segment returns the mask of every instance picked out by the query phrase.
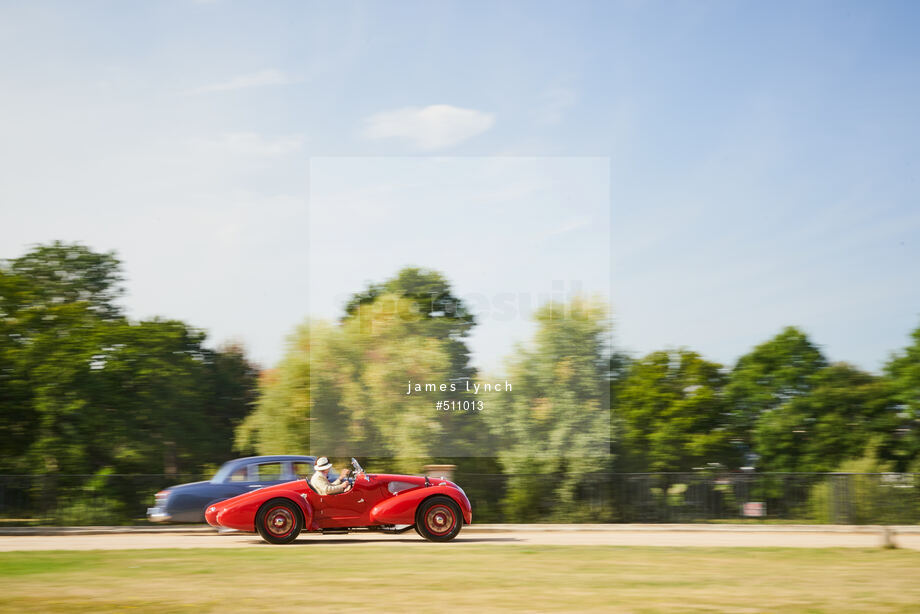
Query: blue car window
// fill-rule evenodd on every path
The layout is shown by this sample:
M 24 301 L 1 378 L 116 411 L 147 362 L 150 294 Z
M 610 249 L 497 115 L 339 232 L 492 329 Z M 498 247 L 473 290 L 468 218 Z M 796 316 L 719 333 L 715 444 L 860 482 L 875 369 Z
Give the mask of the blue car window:
M 257 466 L 257 479 L 260 481 L 278 481 L 282 479 L 282 464 L 279 462 L 271 462 L 269 463 L 262 463 Z
M 245 482 L 249 480 L 248 475 L 248 470 L 245 466 L 237 469 L 230 475 L 227 481 L 230 482 Z

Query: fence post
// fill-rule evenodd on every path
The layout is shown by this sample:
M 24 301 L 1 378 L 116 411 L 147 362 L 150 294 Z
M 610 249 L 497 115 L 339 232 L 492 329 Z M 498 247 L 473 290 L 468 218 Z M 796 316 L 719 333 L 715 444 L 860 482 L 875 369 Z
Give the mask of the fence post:
M 831 504 L 831 517 L 834 524 L 850 524 L 852 514 L 850 496 L 850 474 L 834 474 L 830 476 L 831 490 L 830 496 Z
M 882 547 L 886 549 L 894 549 L 898 547 L 894 539 L 894 532 L 889 525 L 884 525 L 882 533 Z

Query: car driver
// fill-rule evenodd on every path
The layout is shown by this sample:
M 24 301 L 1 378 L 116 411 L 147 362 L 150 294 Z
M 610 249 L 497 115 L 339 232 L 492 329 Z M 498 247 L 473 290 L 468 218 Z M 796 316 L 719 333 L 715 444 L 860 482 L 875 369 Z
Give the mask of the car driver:
M 314 472 L 310 479 L 310 484 L 319 495 L 330 495 L 348 492 L 353 486 L 345 480 L 352 471 L 346 467 L 334 482 L 328 481 L 328 473 L 332 466 L 327 457 L 319 457 L 314 464 Z

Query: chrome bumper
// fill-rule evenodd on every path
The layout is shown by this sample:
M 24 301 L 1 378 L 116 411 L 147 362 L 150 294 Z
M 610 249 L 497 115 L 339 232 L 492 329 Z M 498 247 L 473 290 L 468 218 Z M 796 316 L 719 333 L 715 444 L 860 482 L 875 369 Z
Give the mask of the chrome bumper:
M 154 522 L 167 522 L 173 518 L 168 514 L 161 508 L 157 507 L 147 508 L 147 517 L 149 521 Z

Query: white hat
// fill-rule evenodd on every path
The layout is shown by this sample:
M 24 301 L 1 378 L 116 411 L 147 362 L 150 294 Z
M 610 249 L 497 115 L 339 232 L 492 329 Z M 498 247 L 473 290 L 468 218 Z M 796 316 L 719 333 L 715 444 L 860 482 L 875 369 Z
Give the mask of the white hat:
M 316 461 L 314 465 L 314 471 L 321 471 L 326 470 L 331 468 L 332 466 L 327 457 L 319 457 Z

